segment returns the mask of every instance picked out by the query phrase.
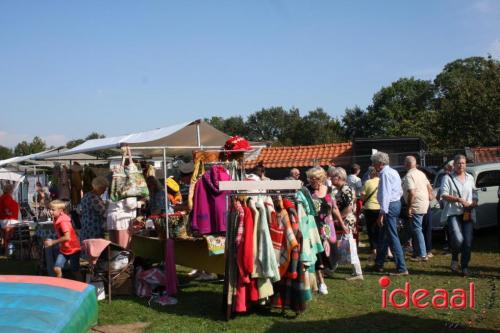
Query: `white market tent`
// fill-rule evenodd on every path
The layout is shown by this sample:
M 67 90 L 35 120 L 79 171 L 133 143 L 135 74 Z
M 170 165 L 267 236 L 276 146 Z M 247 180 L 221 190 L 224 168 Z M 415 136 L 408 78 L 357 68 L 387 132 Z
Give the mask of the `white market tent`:
M 43 155 L 35 157 L 35 159 L 46 159 L 54 157 L 58 158 L 62 156 L 93 151 L 119 148 L 122 146 L 128 146 L 133 149 L 134 153 L 138 153 L 144 156 L 149 157 L 168 155 L 179 155 L 189 153 L 194 149 L 220 149 L 229 137 L 228 135 L 218 130 L 202 120 L 196 120 L 196 121 L 179 124 L 147 131 L 118 136 L 99 139 L 88 140 L 80 145 L 66 151 L 51 152 Z
M 6 180 L 12 182 L 17 182 L 17 183 L 21 182 L 24 178 L 25 176 L 19 173 L 15 172 L 9 170 L 4 168 L 0 168 L 0 180 Z

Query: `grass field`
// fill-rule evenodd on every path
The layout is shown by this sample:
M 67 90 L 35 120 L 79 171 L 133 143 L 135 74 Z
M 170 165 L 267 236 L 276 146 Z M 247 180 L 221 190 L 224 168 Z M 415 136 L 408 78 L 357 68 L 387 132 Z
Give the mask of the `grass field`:
M 179 274 L 183 291 L 177 296 L 179 304 L 171 306 L 148 305 L 147 300 L 131 297 L 115 297 L 112 303 L 100 302 L 99 325 L 115 325 L 140 322 L 145 322 L 149 324 L 145 332 L 330 332 L 500 332 L 500 302 L 497 288 L 500 276 L 500 251 L 494 230 L 480 232 L 475 237 L 471 268 L 475 273 L 473 277 L 467 278 L 452 274 L 449 270 L 450 257 L 437 250 L 436 256 L 426 263 L 413 263 L 408 261 L 410 276 L 391 278 L 392 283 L 389 289 L 402 288 L 406 281 L 410 281 L 412 290 L 419 288 L 429 289 L 442 288 L 450 291 L 456 288 L 468 288 L 469 281 L 474 281 L 476 292 L 476 309 L 457 310 L 449 309 L 436 310 L 432 308 L 422 309 L 381 309 L 381 289 L 377 281 L 384 274 L 365 272 L 365 280 L 349 282 L 344 280 L 351 272 L 351 267 L 342 267 L 334 279 L 327 279 L 329 294 L 325 296 L 317 296 L 309 303 L 307 311 L 296 318 L 292 318 L 292 313 L 283 314 L 275 310 L 257 310 L 249 314 L 237 316 L 227 323 L 222 316 L 222 282 L 199 282 L 189 281 L 183 269 Z M 0 274 L 31 274 L 35 270 L 32 262 L 18 262 L 2 258 L 0 262 Z M 361 248 L 360 252 L 363 268 L 367 265 L 368 252 L 366 248 Z M 387 269 L 392 269 L 394 264 L 389 262 Z M 435 248 L 440 249 L 441 245 L 437 243 Z

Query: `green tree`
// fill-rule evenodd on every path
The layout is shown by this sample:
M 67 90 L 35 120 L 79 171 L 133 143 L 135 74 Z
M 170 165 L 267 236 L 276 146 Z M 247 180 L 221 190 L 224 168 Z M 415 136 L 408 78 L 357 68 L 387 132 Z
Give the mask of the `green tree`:
M 15 146 L 14 151 L 14 155 L 17 156 L 23 156 L 31 154 L 31 149 L 30 145 L 27 141 L 23 140 Z
M 344 140 L 343 130 L 339 121 L 333 118 L 321 108 L 318 108 L 309 112 L 306 116 L 302 118 L 300 128 L 302 133 L 300 141 L 295 143 L 307 145 L 338 142 Z
M 66 148 L 70 149 L 75 147 L 85 142 L 85 140 L 83 139 L 73 139 L 75 140 L 71 140 L 66 143 Z
M 23 156 L 35 153 L 41 152 L 47 149 L 47 146 L 44 140 L 37 136 L 35 136 L 32 141 L 33 142 L 29 143 L 25 140 L 24 140 L 16 145 L 14 149 L 14 155 L 17 156 Z
M 96 132 L 92 132 L 92 133 L 88 135 L 85 139 L 85 140 L 98 139 L 105 138 L 105 135 L 104 134 L 100 134 Z
M 367 119 L 367 112 L 363 110 L 358 106 L 351 108 L 346 108 L 344 114 L 342 118 L 342 126 L 344 133 L 345 138 L 352 139 L 356 137 L 369 137 L 370 135 Z
M 367 129 L 369 136 L 417 136 L 423 138 L 426 142 L 432 146 L 435 141 L 435 132 L 436 112 L 434 109 L 434 100 L 435 92 L 433 84 L 429 81 L 420 80 L 412 78 L 402 78 L 392 83 L 390 87 L 385 87 L 375 94 L 373 98 L 373 103 L 368 108 L 368 112 L 366 118 Z
M 444 148 L 462 148 L 466 146 L 489 145 L 500 145 L 500 62 L 491 58 L 475 57 L 456 60 L 446 65 L 443 70 L 436 78 L 434 82 L 437 89 L 437 109 L 439 110 L 437 118 L 437 128 L 441 135 L 439 139 L 439 145 Z
M 12 149 L 8 148 L 4 146 L 0 145 L 0 160 L 8 159 L 9 158 L 13 157 L 13 153 Z
M 46 150 L 47 148 L 47 146 L 44 140 L 37 136 L 35 136 L 30 144 L 30 148 L 31 154 L 41 152 Z

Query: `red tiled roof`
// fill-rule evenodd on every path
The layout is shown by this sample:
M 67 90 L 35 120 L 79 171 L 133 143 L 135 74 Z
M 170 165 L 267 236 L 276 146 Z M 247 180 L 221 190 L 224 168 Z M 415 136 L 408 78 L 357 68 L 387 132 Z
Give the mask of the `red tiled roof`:
M 324 166 L 329 165 L 332 159 L 339 165 L 346 165 L 351 164 L 352 158 L 352 142 L 345 142 L 347 143 L 327 144 L 304 146 L 278 147 L 263 148 L 258 157 L 254 160 L 245 162 L 245 168 L 248 169 L 255 167 L 259 161 L 267 168 L 279 168 L 302 167 L 306 167 L 318 165 Z
M 474 163 L 481 164 L 479 163 L 500 162 L 500 146 L 496 146 L 498 147 L 480 147 L 472 148 L 471 150 L 473 151 L 474 155 Z

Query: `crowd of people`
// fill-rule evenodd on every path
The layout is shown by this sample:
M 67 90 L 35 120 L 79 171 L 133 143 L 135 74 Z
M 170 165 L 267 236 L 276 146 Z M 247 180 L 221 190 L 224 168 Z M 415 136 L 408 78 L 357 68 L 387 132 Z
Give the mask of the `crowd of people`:
M 363 273 L 357 250 L 359 244 L 360 220 L 364 217 L 371 255 L 374 262 L 373 270 L 382 272 L 387 261 L 393 259 L 396 267 L 393 275 L 408 275 L 404 249 L 398 233 L 398 220 L 403 216 L 411 225 L 412 254 L 409 260 L 419 262 L 427 261 L 433 256 L 431 245 L 431 222 L 427 215 L 430 210 L 430 202 L 434 199 L 432 188 L 424 173 L 417 169 L 417 162 L 414 156 L 407 156 L 405 162 L 407 172 L 402 180 L 395 169 L 391 168 L 388 154 L 379 151 L 371 157 L 372 163 L 362 180 L 359 176 L 361 172 L 359 165 L 353 164 L 348 175 L 344 168 L 332 165 L 326 170 L 319 166 L 309 169 L 306 174 L 307 180 L 306 186 L 316 207 L 316 224 L 325 246 L 325 252 L 319 253 L 316 268 L 319 292 L 323 294 L 329 293 L 323 277 L 333 275 L 339 264 L 352 264 L 353 274 L 347 280 L 363 280 Z M 180 192 L 184 191 L 181 173 L 181 186 L 174 181 L 167 180 L 169 191 L 165 194 L 164 187 L 152 174 L 145 178 L 150 194 L 148 201 L 143 198 L 128 198 L 115 202 L 102 200 L 103 195 L 109 188 L 109 181 L 104 177 L 99 176 L 93 179 L 91 191 L 85 193 L 80 204 L 80 228 L 76 231 L 65 211 L 66 202 L 58 200 L 50 202 L 48 193 L 38 184 L 34 199 L 38 210 L 46 210 L 54 219 L 54 225 L 58 239 L 44 241 L 47 247 L 59 244 L 59 254 L 54 271 L 58 277 L 66 261 L 75 262 L 79 260 L 80 245 L 83 240 L 93 238 L 103 238 L 106 230 L 111 241 L 125 248 L 130 247 L 130 222 L 136 217 L 137 207 L 146 206 L 150 214 L 161 214 L 172 208 L 164 206 L 167 195 L 170 202 L 183 201 Z M 477 194 L 472 176 L 466 172 L 466 157 L 458 154 L 452 162 L 446 165 L 448 173 L 443 179 L 437 195 L 443 209 L 441 217 L 447 221 L 447 234 L 452 254 L 451 270 L 468 276 L 473 235 L 474 209 L 477 205 Z M 0 222 L 4 247 L 8 244 L 13 224 L 17 223 L 19 206 L 12 196 L 12 185 L 7 184 L 0 199 Z M 269 180 L 262 165 L 258 165 L 252 175 L 260 180 Z M 300 169 L 292 168 L 287 179 L 300 180 Z M 186 170 L 188 176 L 184 182 L 188 183 L 190 170 Z M 75 263 L 71 268 L 78 270 Z M 345 258 L 346 251 L 350 255 Z
M 316 220 L 320 234 L 324 236 L 323 229 L 329 219 L 333 220 L 337 239 L 328 243 L 329 250 L 321 254 L 317 266 L 319 289 L 320 293 L 327 293 L 326 286 L 323 281 L 323 275 L 332 275 L 340 262 L 353 264 L 353 274 L 348 280 L 363 280 L 363 274 L 357 251 L 362 220 L 364 220 L 372 259 L 374 264 L 371 269 L 377 272 L 384 272 L 384 265 L 389 260 L 394 260 L 396 268 L 392 275 L 409 275 L 404 252 L 410 252 L 409 261 L 424 262 L 433 257 L 432 248 L 432 225 L 430 204 L 434 198 L 432 186 L 424 173 L 417 168 L 417 159 L 413 156 L 407 156 L 405 160 L 406 174 L 402 179 L 397 171 L 391 167 L 388 154 L 378 151 L 371 158 L 372 163 L 362 180 L 359 176 L 361 172 L 360 166 L 356 164 L 351 166 L 349 176 L 343 167 L 330 166 L 326 172 L 322 167 L 313 167 L 307 171 L 307 186 L 316 205 L 318 213 Z M 469 275 L 469 267 L 473 234 L 473 225 L 475 218 L 474 209 L 477 205 L 477 193 L 472 176 L 465 171 L 466 159 L 464 155 L 458 155 L 444 166 L 448 174 L 443 178 L 438 191 L 438 199 L 443 208 L 441 219 L 446 220 L 446 232 L 452 256 L 450 268 L 454 272 Z M 401 218 L 411 228 L 411 236 L 408 241 L 400 238 Z M 300 180 L 300 170 L 294 167 L 286 179 Z M 349 257 L 344 261 L 345 247 L 349 247 Z

